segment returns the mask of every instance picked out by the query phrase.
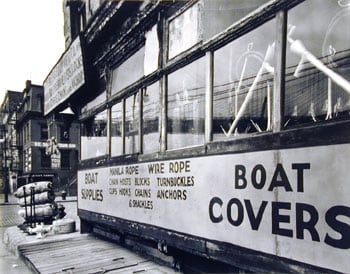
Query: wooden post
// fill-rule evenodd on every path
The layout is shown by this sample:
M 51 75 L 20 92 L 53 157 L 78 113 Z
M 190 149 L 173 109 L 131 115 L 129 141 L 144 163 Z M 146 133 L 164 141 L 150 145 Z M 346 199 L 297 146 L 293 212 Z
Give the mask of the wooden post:
M 214 58 L 214 54 L 211 50 L 206 53 L 206 81 L 205 102 L 205 144 L 213 140 L 213 82 Z
M 273 122 L 272 126 L 273 132 L 279 132 L 283 127 L 284 114 L 285 102 L 285 80 L 286 46 L 287 24 L 287 11 L 280 11 L 276 16 L 276 31 L 275 54 L 274 86 L 273 91 Z
M 161 95 L 162 93 L 161 100 L 162 104 L 161 105 L 161 128 L 160 133 L 161 131 L 160 141 L 161 145 L 160 150 L 163 154 L 166 151 L 167 147 L 167 77 L 165 76 L 164 75 L 160 81 L 161 83 Z
M 142 154 L 143 152 L 143 96 L 144 90 L 147 88 L 143 88 L 139 90 L 139 110 L 138 115 L 139 123 L 138 127 L 139 135 L 139 153 Z
M 125 97 L 122 101 L 122 130 L 121 134 L 122 140 L 122 155 L 126 154 L 125 153 L 125 126 L 126 122 L 125 124 L 126 112 L 126 100 Z

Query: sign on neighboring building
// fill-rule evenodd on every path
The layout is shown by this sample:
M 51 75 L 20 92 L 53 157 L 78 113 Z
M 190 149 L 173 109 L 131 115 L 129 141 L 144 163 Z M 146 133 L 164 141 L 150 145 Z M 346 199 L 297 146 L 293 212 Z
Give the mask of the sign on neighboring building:
M 51 168 L 56 169 L 62 168 L 61 167 L 61 155 L 60 153 L 58 154 L 52 154 L 51 157 Z
M 85 79 L 84 72 L 83 59 L 80 39 L 78 36 L 68 49 L 61 57 L 59 61 L 51 71 L 44 82 L 44 114 L 46 115 L 62 102 L 63 102 L 85 83 Z
M 53 138 L 47 140 L 46 149 L 46 154 L 51 156 L 51 167 L 54 168 L 60 168 L 61 166 L 61 154 L 55 137 L 51 137 Z

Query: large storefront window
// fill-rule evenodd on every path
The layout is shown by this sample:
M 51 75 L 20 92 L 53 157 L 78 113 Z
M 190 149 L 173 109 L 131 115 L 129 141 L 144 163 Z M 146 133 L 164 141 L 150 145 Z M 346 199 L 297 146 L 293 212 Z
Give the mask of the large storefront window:
M 161 98 L 159 82 L 157 82 L 152 85 L 146 88 L 143 92 L 143 149 L 143 153 L 150 153 L 159 151 L 159 146 L 160 140 L 159 130 L 161 103 Z
M 349 118 L 350 108 L 350 34 L 349 30 L 350 20 L 350 2 L 342 0 L 337 1 L 329 0 L 320 1 L 316 0 L 309 0 L 302 3 L 288 12 L 288 33 L 286 67 L 286 75 L 285 118 L 284 127 L 292 127 L 301 124 L 318 122 L 335 119 Z
M 239 134 L 265 131 L 271 129 L 271 101 L 272 96 L 274 63 L 275 20 L 272 20 L 218 50 L 214 54 L 214 83 L 213 116 L 213 134 L 214 140 L 222 139 Z
M 107 154 L 107 110 L 104 110 L 83 123 L 82 129 L 81 144 L 81 158 L 82 160 L 95 157 L 102 156 Z
M 140 136 L 139 136 L 140 110 L 140 104 L 139 93 L 131 96 L 126 99 L 125 110 L 125 154 L 129 154 L 136 153 L 140 151 L 139 140 Z
M 167 149 L 174 149 L 203 144 L 204 142 L 204 127 L 205 105 L 205 59 L 202 58 L 176 71 L 168 76 L 168 101 L 167 124 Z
M 112 115 L 111 130 L 111 156 L 118 156 L 123 154 L 123 138 L 122 134 L 123 118 L 123 104 L 124 103 L 120 102 L 113 106 L 111 110 L 112 112 L 111 117 Z

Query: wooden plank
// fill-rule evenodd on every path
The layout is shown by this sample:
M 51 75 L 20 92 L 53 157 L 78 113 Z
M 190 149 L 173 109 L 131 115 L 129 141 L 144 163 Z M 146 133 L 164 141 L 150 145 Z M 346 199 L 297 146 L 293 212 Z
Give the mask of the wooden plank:
M 174 270 L 161 266 L 126 249 L 115 244 L 92 237 L 80 236 L 72 239 L 57 241 L 41 242 L 33 244 L 20 245 L 19 250 L 22 256 L 31 264 L 35 267 L 38 272 L 43 274 L 48 273 L 101 273 L 105 272 L 114 273 L 175 273 Z
M 113 261 L 119 258 L 124 258 L 120 256 L 115 256 L 118 254 L 110 254 L 102 253 L 98 256 L 94 254 L 93 258 L 89 257 L 82 259 L 82 257 L 76 256 L 69 256 L 69 254 L 64 257 L 62 257 L 58 259 L 52 260 L 47 260 L 46 257 L 44 262 L 36 261 L 35 261 L 31 258 L 29 258 L 32 262 L 36 264 L 40 264 L 41 269 L 47 269 L 51 268 L 53 264 L 57 264 L 55 265 L 61 264 L 63 269 L 63 267 L 68 267 L 74 266 L 78 264 L 88 265 L 92 264 L 96 261 L 105 260 Z
M 121 274 L 119 273 L 126 274 L 165 274 L 169 273 L 169 269 L 166 267 L 158 265 L 156 265 L 153 263 L 148 262 L 144 262 L 132 267 L 131 267 L 127 269 L 122 269 L 112 270 L 107 273 L 112 274 Z M 175 273 L 175 271 L 171 272 L 174 273 Z
M 90 252 L 97 252 L 101 250 L 105 250 L 109 249 L 112 250 L 116 247 L 112 246 L 104 246 L 98 245 L 94 243 L 82 243 L 84 244 L 70 243 L 68 242 L 63 245 L 59 245 L 53 244 L 55 245 L 48 245 L 44 246 L 40 245 L 36 247 L 28 249 L 22 250 L 23 253 L 27 253 L 28 255 L 31 253 L 35 253 L 35 254 L 49 250 L 53 250 L 52 251 L 54 255 L 55 251 L 58 253 L 61 253 L 60 249 L 61 250 L 63 251 L 67 249 L 71 250 L 75 249 L 79 249 L 88 248 Z
M 116 250 L 116 252 L 107 254 L 109 253 L 102 252 L 99 254 L 93 254 L 93 256 L 85 257 L 75 257 L 69 260 L 68 261 L 66 257 L 64 260 L 59 260 L 63 262 L 62 268 L 67 267 L 74 267 L 75 269 L 83 267 L 83 268 L 90 267 L 88 268 L 97 267 L 101 267 L 101 265 L 104 265 L 109 263 L 112 264 L 120 263 L 124 263 L 126 257 L 129 261 L 132 260 L 140 260 L 135 255 L 131 254 L 122 254 L 124 253 L 119 251 L 121 250 Z M 52 268 L 52 264 L 48 264 L 44 265 L 42 263 L 42 268 L 43 270 Z
M 137 258 L 133 259 L 127 258 L 128 259 L 117 261 L 110 261 L 88 265 L 83 265 L 79 267 L 78 267 L 74 270 L 78 273 L 82 273 L 86 272 L 91 273 L 100 273 L 105 271 L 108 272 L 112 270 L 116 270 L 123 269 L 131 268 L 138 265 L 140 263 L 145 262 L 141 260 L 143 259 L 141 258 Z
M 62 261 L 66 266 L 80 262 L 81 263 L 88 263 L 93 260 L 97 260 L 102 259 L 107 257 L 111 260 L 122 257 L 131 255 L 126 255 L 119 251 L 120 250 L 110 251 L 106 252 L 102 251 L 98 253 L 88 253 L 93 254 L 92 258 L 89 256 L 82 256 L 82 250 L 86 250 L 84 248 L 80 250 L 78 249 L 70 250 L 63 252 L 61 257 L 57 258 L 57 257 L 52 258 L 50 252 L 46 252 L 50 255 L 44 254 L 40 254 L 29 256 L 28 257 L 33 263 L 37 263 L 44 267 L 49 266 L 53 263 L 58 263 L 56 262 Z

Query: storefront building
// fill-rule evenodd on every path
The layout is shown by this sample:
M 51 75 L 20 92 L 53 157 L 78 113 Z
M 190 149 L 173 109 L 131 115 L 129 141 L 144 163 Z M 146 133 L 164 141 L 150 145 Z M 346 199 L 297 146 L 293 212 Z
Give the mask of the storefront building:
M 78 177 L 78 209 L 83 231 L 95 231 L 122 242 L 129 237 L 156 247 L 163 252 L 185 253 L 200 256 L 240 267 L 249 271 L 302 272 L 350 271 L 347 261 L 349 246 L 349 208 L 346 158 L 350 150 L 349 143 L 350 125 L 349 121 L 350 103 L 349 36 L 345 35 L 349 20 L 349 1 L 287 0 L 260 1 L 200 0 L 196 1 L 65 1 L 65 22 L 66 50 L 45 81 L 45 115 L 50 116 L 70 108 L 80 123 L 80 133 Z M 330 159 L 337 159 L 335 164 L 329 165 Z

